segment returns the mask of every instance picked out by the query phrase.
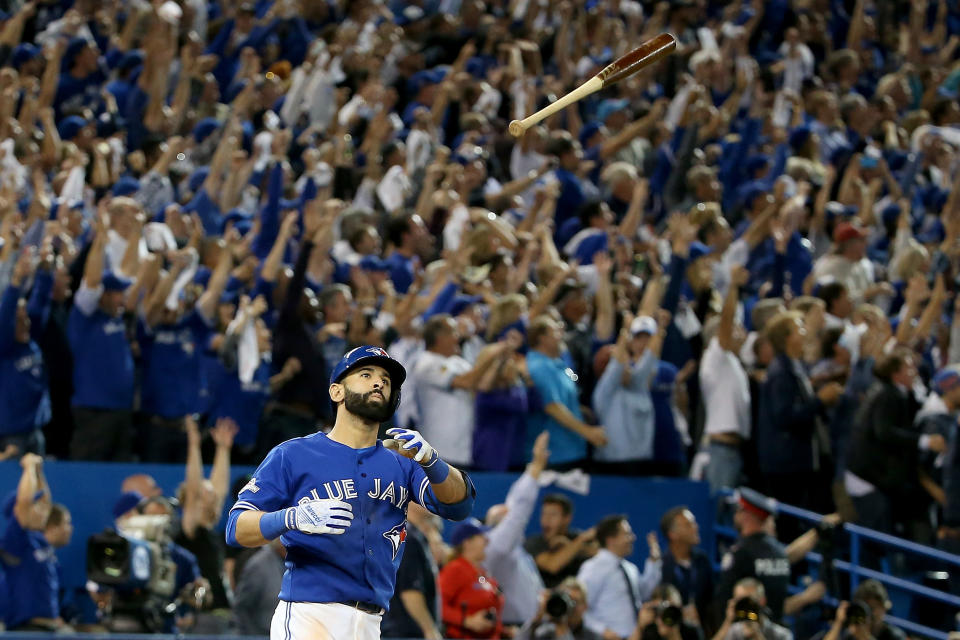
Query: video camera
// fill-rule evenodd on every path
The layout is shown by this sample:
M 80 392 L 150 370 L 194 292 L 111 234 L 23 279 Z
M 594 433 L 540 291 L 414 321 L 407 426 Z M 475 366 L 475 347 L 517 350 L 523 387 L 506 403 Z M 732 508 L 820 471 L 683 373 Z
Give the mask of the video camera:
M 115 595 L 109 615 L 117 622 L 125 621 L 137 629 L 148 631 L 161 631 L 166 618 L 177 608 L 171 605 L 175 599 L 176 579 L 176 565 L 169 552 L 170 534 L 170 517 L 166 515 L 137 515 L 126 519 L 117 531 L 110 529 L 90 537 L 87 544 L 87 574 L 89 580 L 112 589 Z

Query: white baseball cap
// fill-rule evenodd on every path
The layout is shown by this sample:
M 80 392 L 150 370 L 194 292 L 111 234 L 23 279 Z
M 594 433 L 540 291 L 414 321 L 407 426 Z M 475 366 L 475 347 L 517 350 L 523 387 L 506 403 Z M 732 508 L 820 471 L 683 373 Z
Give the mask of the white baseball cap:
M 655 319 L 649 316 L 638 316 L 631 322 L 630 330 L 632 335 L 637 335 L 642 333 L 653 334 L 657 333 L 658 328 L 658 324 Z

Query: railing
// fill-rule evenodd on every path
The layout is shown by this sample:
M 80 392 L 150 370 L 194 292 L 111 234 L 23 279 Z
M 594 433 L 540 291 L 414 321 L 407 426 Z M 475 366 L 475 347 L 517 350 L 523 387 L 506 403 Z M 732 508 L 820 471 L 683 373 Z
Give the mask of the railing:
M 960 556 L 916 543 L 850 523 L 844 523 L 841 528 L 850 536 L 849 560 L 833 559 L 832 565 L 834 569 L 848 574 L 850 581 L 849 589 L 852 594 L 862 579 L 876 579 L 887 586 L 906 593 L 953 606 L 960 610 L 960 597 L 921 585 L 911 581 L 867 568 L 860 565 L 861 548 L 864 540 L 881 544 L 893 549 L 940 561 L 960 568 Z M 897 616 L 888 613 L 884 620 L 906 632 L 938 640 L 948 640 L 948 632 Z M 819 525 L 825 517 L 821 514 L 778 502 L 777 513 Z M 718 537 L 734 539 L 739 536 L 734 528 L 722 525 L 715 525 L 714 530 Z M 820 566 L 823 561 L 821 554 L 811 551 L 806 558 Z M 734 493 L 728 489 L 717 493 L 720 498 L 728 497 Z M 837 604 L 836 599 L 826 598 L 828 604 Z

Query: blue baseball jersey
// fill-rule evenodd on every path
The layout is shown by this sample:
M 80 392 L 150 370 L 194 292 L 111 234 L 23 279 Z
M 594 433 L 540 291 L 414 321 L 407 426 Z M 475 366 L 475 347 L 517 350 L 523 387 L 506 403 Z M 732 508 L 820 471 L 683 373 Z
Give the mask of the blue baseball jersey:
M 42 531 L 25 530 L 11 513 L 1 543 L 4 552 L 2 556 L 8 589 L 9 598 L 6 622 L 8 628 L 14 628 L 36 617 L 59 618 L 59 581 L 58 562 L 54 549 L 47 541 Z
M 270 452 L 238 495 L 238 500 L 229 513 L 228 531 L 235 530 L 237 517 L 246 510 L 273 512 L 315 499 L 335 498 L 351 503 L 354 519 L 342 535 L 307 534 L 294 530 L 282 535 L 281 540 L 287 550 L 280 600 L 294 602 L 340 602 L 353 600 L 374 603 L 387 610 L 393 592 L 406 534 L 406 508 L 412 500 L 442 517 L 457 520 L 466 518 L 472 509 L 476 491 L 467 476 L 468 493 L 466 499 L 454 504 L 443 504 L 437 499 L 420 464 L 385 448 L 379 440 L 375 446 L 358 449 L 333 441 L 323 433 L 285 441 Z

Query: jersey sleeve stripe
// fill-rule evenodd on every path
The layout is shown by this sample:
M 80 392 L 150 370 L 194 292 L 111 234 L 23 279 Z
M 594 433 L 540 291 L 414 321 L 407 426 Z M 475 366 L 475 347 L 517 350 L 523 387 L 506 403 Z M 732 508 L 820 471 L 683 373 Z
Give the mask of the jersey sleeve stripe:
M 249 502 L 245 501 L 238 501 L 231 509 L 231 511 L 236 510 L 260 510 L 257 506 Z
M 424 478 L 422 482 L 418 493 L 419 497 L 419 502 L 423 507 L 425 504 L 425 493 L 429 483 L 429 478 Z

